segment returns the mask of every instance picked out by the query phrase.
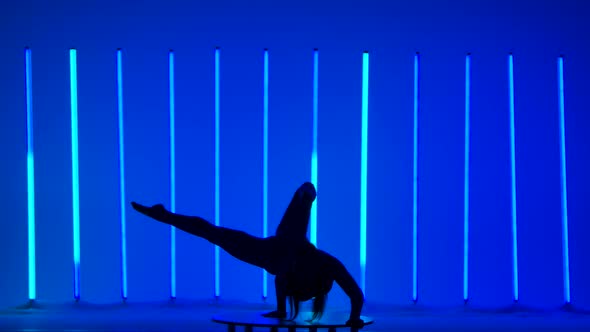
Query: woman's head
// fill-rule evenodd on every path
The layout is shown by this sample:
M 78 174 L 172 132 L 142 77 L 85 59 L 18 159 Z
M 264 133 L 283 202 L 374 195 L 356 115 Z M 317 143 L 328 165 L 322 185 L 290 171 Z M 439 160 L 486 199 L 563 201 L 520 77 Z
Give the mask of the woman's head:
M 314 248 L 305 250 L 298 256 L 289 272 L 286 276 L 287 282 L 286 292 L 291 304 L 292 319 L 297 316 L 300 302 L 307 301 L 313 299 L 313 319 L 319 318 L 323 313 L 325 306 L 327 295 L 332 287 L 334 280 L 325 262 L 323 252 Z

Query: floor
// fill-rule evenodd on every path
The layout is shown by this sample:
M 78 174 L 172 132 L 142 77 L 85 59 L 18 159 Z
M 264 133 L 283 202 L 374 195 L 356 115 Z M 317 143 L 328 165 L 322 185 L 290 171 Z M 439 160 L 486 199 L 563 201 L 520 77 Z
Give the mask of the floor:
M 211 301 L 195 302 L 176 302 L 163 303 L 125 303 L 109 305 L 101 305 L 85 303 L 53 304 L 38 304 L 33 308 L 26 306 L 0 310 L 0 331 L 163 331 L 227 331 L 227 327 L 211 322 L 211 317 L 217 314 L 237 311 L 242 312 L 263 312 L 273 309 L 269 304 L 229 303 Z M 530 331 L 590 331 L 590 313 L 561 310 L 549 311 L 536 311 L 519 308 L 508 308 L 504 310 L 477 310 L 467 307 L 443 309 L 433 309 L 417 306 L 397 307 L 375 306 L 366 306 L 362 314 L 371 317 L 375 320 L 375 324 L 365 327 L 365 331 Z M 268 328 L 255 328 L 254 331 L 268 331 Z M 244 330 L 238 327 L 237 331 Z

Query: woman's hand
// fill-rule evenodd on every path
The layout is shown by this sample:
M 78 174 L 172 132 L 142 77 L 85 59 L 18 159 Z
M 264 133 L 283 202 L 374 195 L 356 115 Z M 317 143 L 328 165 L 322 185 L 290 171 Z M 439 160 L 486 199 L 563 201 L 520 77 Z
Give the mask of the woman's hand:
M 365 323 L 364 322 L 361 318 L 350 318 L 346 323 L 346 325 L 350 327 L 359 329 L 364 327 Z
M 280 311 L 276 311 L 277 310 L 267 313 L 261 315 L 268 318 L 277 318 L 282 319 L 286 318 L 287 315 L 286 312 Z

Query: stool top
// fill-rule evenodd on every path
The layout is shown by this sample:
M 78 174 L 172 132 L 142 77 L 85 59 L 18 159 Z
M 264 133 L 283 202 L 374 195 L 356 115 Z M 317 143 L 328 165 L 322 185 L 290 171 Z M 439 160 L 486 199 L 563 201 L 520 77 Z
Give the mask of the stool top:
M 286 319 L 270 318 L 262 316 L 263 312 L 231 312 L 213 316 L 211 321 L 218 323 L 232 325 L 258 327 L 284 327 L 307 328 L 311 327 L 324 328 L 340 328 L 347 327 L 346 322 L 349 318 L 348 314 L 340 313 L 325 313 L 320 320 L 316 320 L 312 322 L 306 321 L 312 317 L 312 312 L 300 312 L 297 319 L 291 321 Z M 360 316 L 367 326 L 375 321 L 373 319 L 365 316 Z

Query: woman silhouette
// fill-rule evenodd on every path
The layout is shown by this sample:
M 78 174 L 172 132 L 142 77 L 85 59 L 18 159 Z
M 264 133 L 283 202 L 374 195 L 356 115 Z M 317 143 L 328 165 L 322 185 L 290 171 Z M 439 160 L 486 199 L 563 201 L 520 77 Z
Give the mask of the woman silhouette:
M 291 320 L 298 315 L 300 302 L 313 299 L 313 319 L 320 318 L 324 310 L 327 295 L 335 280 L 351 300 L 351 311 L 347 325 L 359 328 L 365 324 L 360 317 L 364 296 L 354 279 L 339 260 L 311 244 L 306 237 L 312 203 L 316 197 L 316 190 L 312 183 L 306 182 L 297 189 L 278 227 L 274 236 L 263 238 L 255 237 L 244 232 L 214 225 L 200 217 L 186 216 L 169 212 L 160 204 L 149 207 L 133 202 L 131 203 L 134 209 L 145 215 L 189 233 L 203 238 L 220 247 L 237 259 L 264 269 L 275 277 L 275 286 L 277 302 L 277 310 L 263 315 L 267 317 L 286 318 L 286 300 L 289 299 L 291 306 Z

